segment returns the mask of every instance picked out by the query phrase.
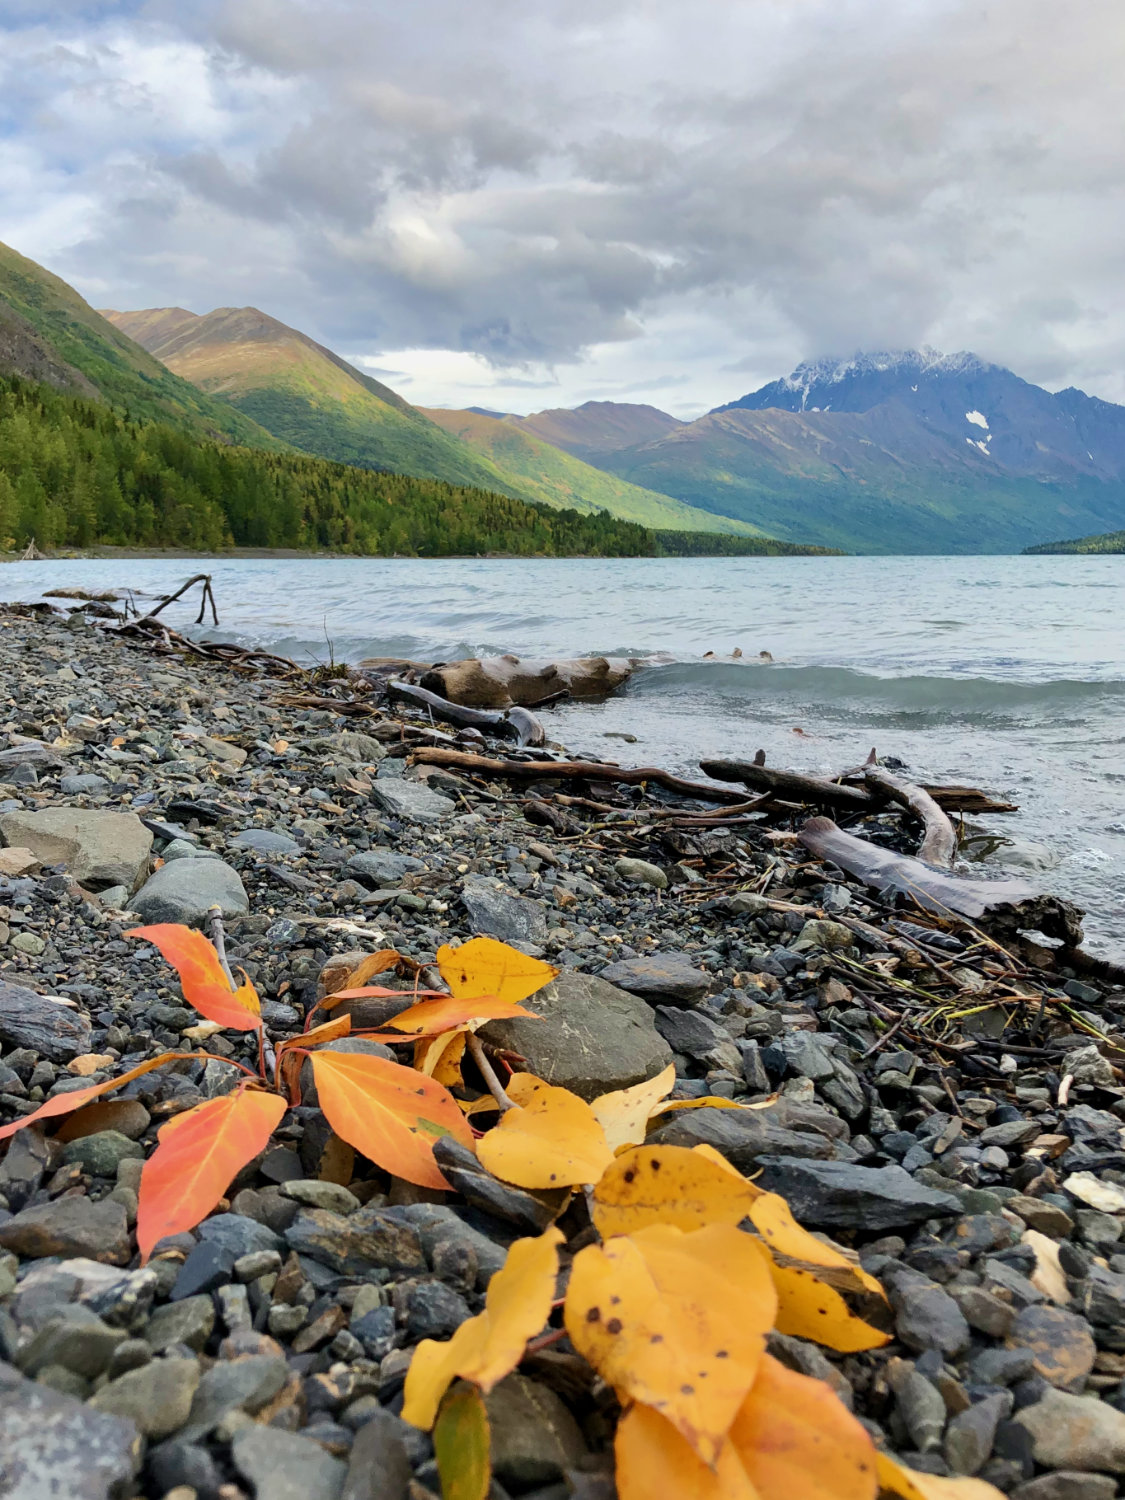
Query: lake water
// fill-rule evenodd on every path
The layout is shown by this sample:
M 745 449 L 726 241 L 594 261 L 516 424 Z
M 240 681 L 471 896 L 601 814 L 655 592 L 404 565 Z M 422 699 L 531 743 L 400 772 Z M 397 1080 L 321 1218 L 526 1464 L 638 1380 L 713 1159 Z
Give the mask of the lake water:
M 986 827 L 1048 847 L 1053 867 L 1030 877 L 1086 906 L 1091 948 L 1125 952 L 1125 557 L 1061 557 L 588 560 L 208 560 L 224 637 L 262 645 L 305 663 L 394 654 L 428 661 L 511 651 L 523 655 L 621 654 L 659 657 L 621 695 L 597 706 L 565 705 L 546 714 L 551 734 L 574 751 L 696 775 L 701 756 L 749 757 L 762 747 L 771 765 L 832 774 L 861 761 L 872 747 L 903 759 L 919 779 L 971 782 L 1021 805 L 1019 813 L 980 820 Z M 123 586 L 163 595 L 196 569 L 190 561 L 161 559 L 11 564 L 0 568 L 0 598 L 29 599 L 57 585 Z M 164 616 L 179 628 L 194 619 L 194 609 L 177 603 Z M 773 654 L 773 666 L 753 660 L 762 649 Z

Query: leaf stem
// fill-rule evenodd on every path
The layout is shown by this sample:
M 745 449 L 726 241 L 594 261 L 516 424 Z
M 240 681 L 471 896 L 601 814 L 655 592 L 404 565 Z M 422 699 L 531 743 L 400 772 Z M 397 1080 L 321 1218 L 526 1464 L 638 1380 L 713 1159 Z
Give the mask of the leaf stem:
M 227 958 L 225 946 L 225 933 L 223 925 L 221 908 L 217 903 L 208 908 L 208 919 L 211 940 L 217 954 L 221 966 L 233 991 L 238 990 Z
M 515 1107 L 512 1101 L 506 1093 L 496 1073 L 487 1057 L 483 1046 L 474 1033 L 469 1032 L 467 1036 L 468 1049 L 485 1083 L 502 1113 Z
M 522 1357 L 527 1358 L 559 1342 L 567 1336 L 567 1329 L 563 1328 L 555 1329 L 527 1343 Z

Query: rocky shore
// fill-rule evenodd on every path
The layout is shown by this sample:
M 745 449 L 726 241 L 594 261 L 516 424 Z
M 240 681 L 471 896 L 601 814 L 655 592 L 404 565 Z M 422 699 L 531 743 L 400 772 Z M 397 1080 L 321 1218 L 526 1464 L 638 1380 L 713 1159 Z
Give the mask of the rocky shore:
M 1061 962 L 1048 946 L 923 923 L 810 856 L 783 822 L 660 820 L 673 806 L 701 816 L 715 809 L 645 788 L 587 790 L 586 808 L 549 817 L 536 793 L 410 761 L 416 743 L 481 744 L 400 706 L 352 720 L 323 692 L 175 655 L 155 656 L 109 638 L 80 606 L 70 613 L 0 612 L 0 1125 L 169 1048 L 241 1059 L 244 1040 L 198 1021 L 156 951 L 124 936 L 138 921 L 198 923 L 215 902 L 226 918 L 229 957 L 254 980 L 275 1039 L 300 1031 L 306 1011 L 365 953 L 390 946 L 428 966 L 441 943 L 487 933 L 552 961 L 561 976 L 528 1007 L 566 1023 L 494 1022 L 480 1036 L 587 1099 L 676 1065 L 676 1096 L 775 1102 L 760 1110 L 701 1109 L 671 1116 L 649 1140 L 715 1146 L 745 1174 L 786 1196 L 799 1221 L 853 1248 L 886 1289 L 895 1340 L 877 1352 L 842 1356 L 775 1334 L 770 1350 L 792 1368 L 828 1380 L 882 1444 L 922 1472 L 977 1476 L 1020 1500 L 1111 1500 L 1125 1471 L 1125 989 Z M 65 1491 L 75 1499 L 427 1500 L 441 1491 L 429 1438 L 398 1418 L 409 1352 L 423 1338 L 445 1338 L 474 1313 L 511 1240 L 545 1226 L 542 1199 L 451 1161 L 452 1194 L 421 1191 L 341 1152 L 306 1095 L 263 1156 L 234 1180 L 225 1207 L 139 1268 L 133 1231 L 140 1169 L 164 1120 L 233 1086 L 233 1066 L 184 1058 L 68 1118 L 54 1134 L 17 1133 L 0 1162 L 0 1486 L 16 1500 Z M 529 1358 L 489 1396 L 496 1498 L 609 1500 L 614 1491 L 605 1443 L 613 1399 L 561 1341 Z M 869 817 L 868 836 L 893 846 L 898 819 Z

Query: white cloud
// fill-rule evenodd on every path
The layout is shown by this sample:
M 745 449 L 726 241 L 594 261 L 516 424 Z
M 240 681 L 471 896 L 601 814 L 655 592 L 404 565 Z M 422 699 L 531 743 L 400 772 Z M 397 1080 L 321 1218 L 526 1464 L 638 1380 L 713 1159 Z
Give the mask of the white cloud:
M 1053 386 L 1071 383 L 1125 401 L 1125 310 L 1121 297 L 1125 212 L 1121 89 L 1125 44 L 1118 0 L 1060 9 L 1056 0 L 906 0 L 892 8 L 872 0 L 557 0 L 412 0 L 168 0 L 41 7 L 0 0 L 0 206 L 7 239 L 72 279 L 104 305 L 256 303 L 330 344 L 408 373 L 412 399 L 526 408 L 598 397 L 654 401 L 687 416 L 784 372 L 801 357 L 879 346 L 967 347 Z

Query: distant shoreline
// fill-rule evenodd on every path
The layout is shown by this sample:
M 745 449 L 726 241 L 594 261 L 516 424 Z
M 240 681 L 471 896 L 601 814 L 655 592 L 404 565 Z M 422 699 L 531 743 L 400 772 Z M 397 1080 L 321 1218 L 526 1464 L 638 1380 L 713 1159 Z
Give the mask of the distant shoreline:
M 521 562 L 546 561 L 675 561 L 767 559 L 776 560 L 786 557 L 837 558 L 853 554 L 822 551 L 817 552 L 672 555 L 660 557 L 637 553 L 631 557 L 607 556 L 603 554 L 543 554 L 539 556 L 502 552 L 450 554 L 439 555 L 359 553 L 264 547 L 237 547 L 214 552 L 196 548 L 118 547 L 106 545 L 48 553 L 34 560 L 51 563 L 65 561 L 108 560 L 193 560 L 210 561 L 267 559 L 284 560 L 361 560 L 431 562 L 487 560 Z M 0 563 L 15 563 L 23 560 L 20 552 L 0 552 Z

